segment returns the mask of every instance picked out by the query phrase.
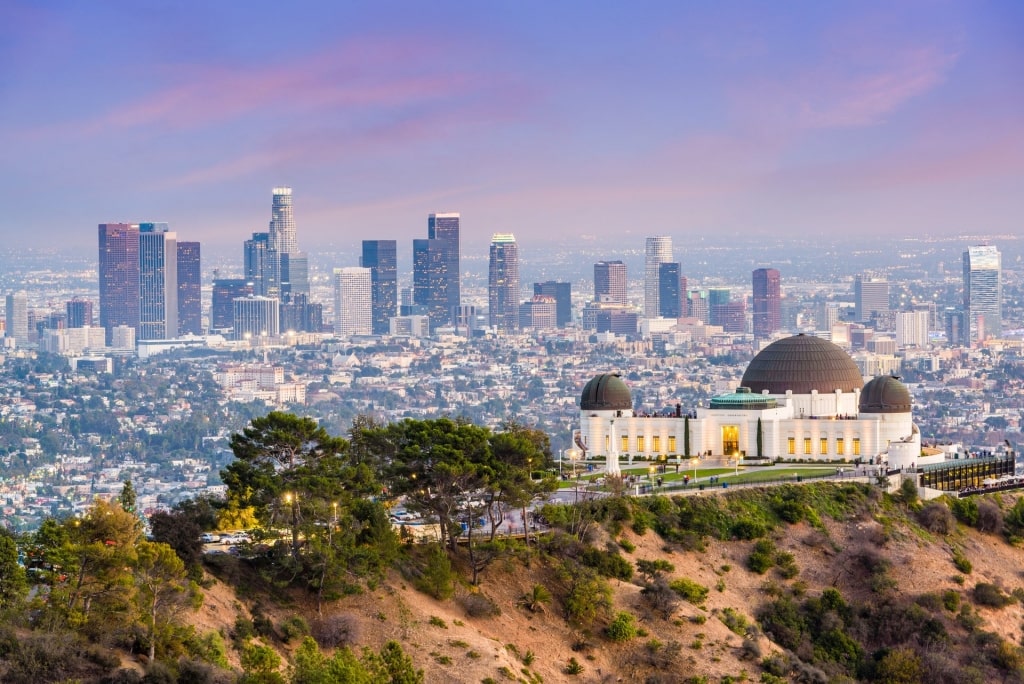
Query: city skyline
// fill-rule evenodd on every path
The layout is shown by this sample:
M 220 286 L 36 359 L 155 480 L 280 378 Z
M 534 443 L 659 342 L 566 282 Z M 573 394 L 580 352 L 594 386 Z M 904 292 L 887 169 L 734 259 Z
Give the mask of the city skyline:
M 302 199 L 297 217 L 307 246 L 382 234 L 404 243 L 421 235 L 422 214 L 449 206 L 465 217 L 464 250 L 483 248 L 494 232 L 514 232 L 524 244 L 627 237 L 720 235 L 789 236 L 843 230 L 865 235 L 1019 234 L 1024 153 L 1024 94 L 1016 84 L 1024 59 L 1019 33 L 1024 7 L 1012 2 L 799 5 L 786 10 L 745 2 L 724 7 L 665 2 L 645 8 L 526 5 L 466 7 L 460 3 L 406 4 L 404 10 L 312 4 L 267 23 L 270 4 L 203 6 L 188 2 L 157 8 L 39 5 L 22 1 L 9 4 L 0 37 L 5 93 L 0 132 L 9 164 L 0 168 L 5 234 L 27 246 L 90 245 L 92 225 L 156 217 L 213 249 L 265 226 L 265 189 L 289 183 Z M 114 47 L 134 35 L 150 36 L 128 58 Z M 450 39 L 422 48 L 419 37 L 442 30 Z M 518 219 L 528 205 L 531 221 Z

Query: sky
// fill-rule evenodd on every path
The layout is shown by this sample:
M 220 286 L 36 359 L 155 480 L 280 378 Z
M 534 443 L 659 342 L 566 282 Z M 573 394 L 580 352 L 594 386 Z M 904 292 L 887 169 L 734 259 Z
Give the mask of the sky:
M 486 245 L 493 233 L 514 232 L 521 246 L 611 240 L 641 246 L 645 235 L 673 235 L 677 249 L 700 238 L 832 235 L 1024 235 L 1024 2 L 983 0 L 910 2 L 549 2 L 348 2 L 3 0 L 0 47 L 0 233 L 7 246 L 95 248 L 98 222 L 168 221 L 180 240 L 238 246 L 253 232 L 267 230 L 273 186 L 292 186 L 300 247 L 392 238 L 411 250 L 410 240 L 425 236 L 429 212 L 461 211 L 464 245 Z

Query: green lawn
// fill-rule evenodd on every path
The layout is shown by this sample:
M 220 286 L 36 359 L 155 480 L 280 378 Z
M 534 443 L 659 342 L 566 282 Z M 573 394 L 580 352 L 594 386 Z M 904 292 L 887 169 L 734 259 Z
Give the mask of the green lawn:
M 772 481 L 789 478 L 795 480 L 797 476 L 816 476 L 834 473 L 836 466 L 830 465 L 785 466 L 761 468 L 750 471 L 741 466 L 737 475 L 735 468 L 697 468 L 697 484 L 708 484 L 706 478 L 720 476 L 719 484 L 726 482 L 733 483 L 744 483 Z M 664 474 L 654 473 L 654 479 L 660 476 L 665 483 L 681 482 L 688 475 L 693 483 L 693 468 L 681 468 L 677 474 L 673 465 L 669 465 Z M 639 477 L 638 484 L 648 484 L 649 467 L 623 468 L 622 475 L 635 475 Z M 604 473 L 589 473 L 579 479 L 580 484 L 588 484 L 593 480 L 604 476 Z M 564 482 L 560 481 L 559 488 L 571 489 L 576 483 L 571 480 Z

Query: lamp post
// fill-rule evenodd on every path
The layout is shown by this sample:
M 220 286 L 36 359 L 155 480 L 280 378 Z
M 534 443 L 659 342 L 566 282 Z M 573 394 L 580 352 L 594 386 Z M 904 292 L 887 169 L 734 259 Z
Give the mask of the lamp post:
M 739 452 L 735 452 L 733 455 L 735 462 L 734 466 L 735 466 L 734 474 L 738 476 L 738 465 L 740 460 L 740 456 Z
M 693 477 L 694 482 L 696 483 L 697 475 L 697 466 L 699 462 L 698 458 L 695 457 L 691 459 L 691 463 L 694 472 Z

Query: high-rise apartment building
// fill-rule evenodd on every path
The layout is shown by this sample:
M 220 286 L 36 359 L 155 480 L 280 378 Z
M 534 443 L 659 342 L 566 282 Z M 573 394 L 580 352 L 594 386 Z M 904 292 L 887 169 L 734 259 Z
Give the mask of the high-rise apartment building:
M 611 303 L 623 306 L 628 305 L 627 294 L 627 276 L 626 265 L 621 261 L 602 261 L 594 264 L 594 301 Z
M 6 322 L 5 336 L 15 340 L 16 345 L 20 346 L 29 343 L 28 297 L 26 291 L 19 291 L 6 295 Z
M 672 250 L 672 240 L 670 236 L 646 237 L 645 254 L 645 291 L 644 314 L 645 318 L 654 318 L 660 315 L 659 299 L 660 291 L 660 281 L 659 268 L 660 264 L 673 262 Z
M 343 336 L 372 334 L 372 282 L 371 269 L 362 267 L 334 268 L 335 290 L 334 333 Z
M 929 321 L 929 312 L 923 309 L 922 311 L 898 312 L 895 317 L 895 339 L 897 346 L 901 348 L 910 347 L 924 348 L 928 345 Z
M 244 279 L 214 279 L 212 291 L 211 316 L 211 329 L 217 331 L 226 331 L 234 328 L 234 299 L 251 297 L 255 294 L 253 282 Z
M 184 241 L 177 244 L 177 267 L 178 335 L 203 335 L 201 292 L 201 247 L 199 242 Z
M 388 334 L 390 330 L 390 318 L 397 314 L 398 298 L 397 273 L 397 244 L 395 240 L 363 240 L 360 266 L 370 269 L 372 290 L 372 326 L 374 334 Z
M 657 315 L 664 318 L 677 319 L 683 316 L 682 303 L 684 301 L 683 294 L 685 290 L 684 280 L 681 275 L 681 265 L 677 262 L 665 262 L 658 265 L 658 302 L 659 308 Z
M 178 313 L 177 242 L 176 233 L 169 231 L 167 223 L 140 223 L 139 228 L 139 323 L 136 340 L 170 339 L 178 336 Z
M 519 277 L 518 248 L 514 235 L 510 233 L 499 233 L 493 235 L 489 254 L 488 285 L 489 325 L 502 331 L 509 332 L 519 330 Z
M 865 279 L 863 276 L 857 275 L 854 281 L 855 321 L 866 322 L 879 317 L 886 317 L 890 311 L 889 296 L 889 284 L 887 280 L 874 278 Z
M 781 329 L 781 297 L 780 274 L 778 270 L 773 268 L 760 268 L 753 271 L 752 276 L 752 326 L 755 339 L 765 339 Z
M 461 305 L 460 236 L 460 213 L 436 213 L 428 215 L 428 239 L 443 241 L 442 246 L 445 269 L 445 293 L 447 297 L 447 306 L 450 323 L 459 324 L 464 323 L 455 319 Z
M 66 302 L 66 328 L 79 328 L 92 326 L 94 321 L 93 312 L 93 304 L 90 300 L 78 299 L 77 298 Z
M 534 283 L 534 295 L 540 295 L 551 297 L 555 300 L 556 308 L 556 321 L 557 327 L 564 327 L 572 322 L 572 308 L 571 283 L 565 282 L 548 281 L 541 283 Z
M 968 318 L 971 344 L 1002 335 L 1001 254 L 995 246 L 974 246 L 963 252 L 963 308 Z
M 233 339 L 238 340 L 263 340 L 280 336 L 279 315 L 279 299 L 270 297 L 253 296 L 233 299 Z
M 140 259 L 139 226 L 121 223 L 98 225 L 99 260 L 98 258 L 100 323 L 106 332 L 106 343 L 112 343 L 114 327 L 127 326 L 134 330 L 138 330 L 140 319 Z

